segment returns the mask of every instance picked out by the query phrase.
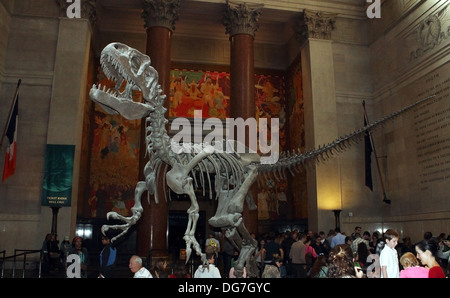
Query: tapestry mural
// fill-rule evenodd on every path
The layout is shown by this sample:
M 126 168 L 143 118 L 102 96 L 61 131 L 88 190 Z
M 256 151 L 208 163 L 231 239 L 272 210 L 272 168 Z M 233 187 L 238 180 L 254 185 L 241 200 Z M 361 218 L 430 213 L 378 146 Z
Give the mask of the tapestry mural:
M 119 115 L 113 115 L 107 114 L 95 103 L 94 119 L 95 117 L 95 125 L 93 126 L 94 134 L 91 151 L 90 184 L 90 189 L 88 203 L 91 217 L 96 218 L 105 218 L 107 212 L 114 211 L 124 216 L 131 216 L 131 208 L 134 204 L 134 190 L 138 180 L 140 139 L 140 129 L 141 119 L 133 120 L 128 120 Z M 114 88 L 115 83 L 108 81 L 104 74 L 99 74 L 99 82 L 107 88 Z M 138 101 L 141 96 L 138 92 L 134 91 L 133 98 Z
M 271 133 L 270 118 L 279 118 L 279 145 L 280 143 L 279 153 L 287 149 L 286 135 L 285 131 L 286 115 L 284 84 L 282 76 L 256 75 L 255 80 L 256 119 L 259 125 L 259 118 L 267 118 L 268 128 L 266 133 L 262 133 L 270 139 Z M 258 220 L 270 220 L 285 219 L 287 215 L 287 181 L 283 181 L 279 182 L 275 180 L 271 179 L 259 186 L 257 198 L 258 212 Z
M 213 118 L 226 119 L 229 115 L 230 85 L 230 78 L 229 73 L 210 71 L 196 71 L 176 70 L 171 70 L 170 91 L 170 99 L 169 118 L 175 117 L 194 118 L 194 110 L 202 110 L 202 117 L 206 118 L 215 117 Z

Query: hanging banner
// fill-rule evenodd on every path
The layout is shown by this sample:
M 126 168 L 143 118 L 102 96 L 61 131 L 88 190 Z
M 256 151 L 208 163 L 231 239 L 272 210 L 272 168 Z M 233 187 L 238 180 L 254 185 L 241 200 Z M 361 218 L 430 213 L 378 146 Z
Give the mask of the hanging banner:
M 42 206 L 62 207 L 71 206 L 72 180 L 73 176 L 74 157 L 75 145 L 53 145 L 47 144 L 46 154 L 44 176 L 43 185 Z

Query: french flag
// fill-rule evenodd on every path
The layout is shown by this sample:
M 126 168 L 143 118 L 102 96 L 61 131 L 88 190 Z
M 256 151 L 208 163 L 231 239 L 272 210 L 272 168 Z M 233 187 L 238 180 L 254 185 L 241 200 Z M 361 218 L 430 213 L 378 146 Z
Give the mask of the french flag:
M 3 170 L 2 182 L 6 180 L 6 179 L 14 174 L 16 165 L 17 141 L 18 114 L 18 94 L 17 94 L 12 112 L 7 126 L 6 135 L 9 141 L 5 157 L 4 169 Z

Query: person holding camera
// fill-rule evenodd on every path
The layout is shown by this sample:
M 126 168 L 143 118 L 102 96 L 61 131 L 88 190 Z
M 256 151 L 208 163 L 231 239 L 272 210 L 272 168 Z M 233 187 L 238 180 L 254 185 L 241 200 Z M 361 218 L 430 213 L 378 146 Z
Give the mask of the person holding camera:
M 437 254 L 437 255 L 441 260 L 443 264 L 444 273 L 448 276 L 450 275 L 450 234 L 448 237 L 440 242 L 439 243 L 439 248 Z

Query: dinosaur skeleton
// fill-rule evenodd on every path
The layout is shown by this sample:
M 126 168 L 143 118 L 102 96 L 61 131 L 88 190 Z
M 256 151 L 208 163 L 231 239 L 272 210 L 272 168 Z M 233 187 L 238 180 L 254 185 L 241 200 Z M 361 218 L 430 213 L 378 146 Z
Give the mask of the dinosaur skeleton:
M 110 229 L 123 231 L 110 240 L 114 241 L 125 234 L 141 217 L 143 210 L 140 197 L 146 190 L 150 201 L 150 195 L 154 195 L 155 203 L 159 202 L 158 193 L 155 187 L 158 175 L 165 174 L 162 178 L 171 190 L 177 194 L 185 194 L 189 196 L 191 204 L 188 210 L 188 224 L 183 238 L 186 243 L 186 262 L 188 261 L 193 249 L 205 265 L 206 257 L 195 237 L 195 232 L 200 209 L 193 188 L 208 187 L 211 200 L 213 187 L 218 204 L 215 215 L 207 221 L 211 226 L 221 228 L 225 231 L 225 235 L 240 252 L 235 265 L 235 275 L 241 278 L 245 265 L 250 277 L 257 277 L 257 270 L 254 254 L 257 244 L 244 226 L 242 215 L 244 200 L 252 211 L 257 208 L 248 190 L 255 182 L 259 184 L 270 179 L 280 181 L 287 177 L 287 170 L 291 175 L 295 175 L 319 162 L 325 161 L 337 153 L 343 152 L 352 145 L 360 142 L 366 132 L 373 131 L 430 98 L 425 98 L 390 115 L 317 149 L 304 153 L 294 151 L 281 153 L 278 162 L 271 164 L 260 163 L 260 156 L 256 153 L 246 153 L 230 152 L 229 148 L 236 146 L 230 141 L 224 141 L 228 149 L 224 152 L 217 152 L 211 144 L 173 144 L 165 128 L 168 121 L 165 117 L 166 108 L 162 106 L 166 97 L 158 83 L 158 73 L 151 65 L 150 57 L 126 45 L 119 43 L 111 43 L 104 48 L 101 54 L 100 63 L 107 78 L 118 82 L 113 90 L 108 90 L 104 87 L 94 85 L 90 91 L 90 97 L 108 113 L 119 114 L 128 119 L 137 119 L 145 117 L 146 147 L 149 160 L 144 168 L 145 181 L 138 181 L 135 190 L 135 202 L 131 210 L 133 216 L 125 217 L 115 212 L 107 212 L 107 219 L 116 219 L 125 224 L 101 226 L 103 234 Z M 143 102 L 133 101 L 132 90 L 142 91 Z M 189 150 L 174 150 L 173 145 L 188 147 Z M 164 189 L 164 195 L 167 201 L 167 196 Z

